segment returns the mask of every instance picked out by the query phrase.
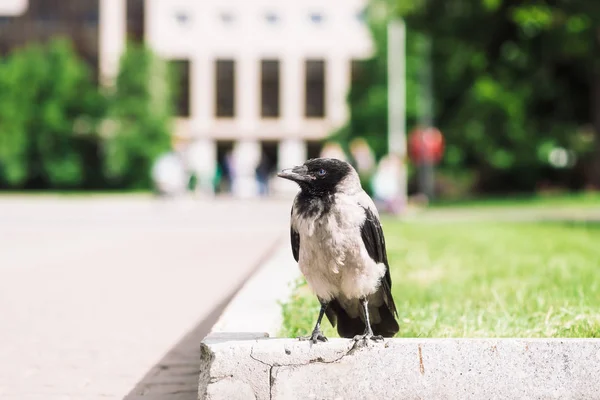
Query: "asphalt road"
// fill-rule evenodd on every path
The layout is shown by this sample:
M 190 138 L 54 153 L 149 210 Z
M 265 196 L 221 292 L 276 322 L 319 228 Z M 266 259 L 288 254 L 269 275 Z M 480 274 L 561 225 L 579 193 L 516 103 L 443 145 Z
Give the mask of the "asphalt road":
M 290 201 L 190 201 L 158 201 L 145 197 L 0 197 L 0 399 L 14 400 L 95 399 L 141 399 L 190 400 L 196 398 L 197 388 L 199 342 L 208 331 L 228 299 L 275 245 L 287 232 Z

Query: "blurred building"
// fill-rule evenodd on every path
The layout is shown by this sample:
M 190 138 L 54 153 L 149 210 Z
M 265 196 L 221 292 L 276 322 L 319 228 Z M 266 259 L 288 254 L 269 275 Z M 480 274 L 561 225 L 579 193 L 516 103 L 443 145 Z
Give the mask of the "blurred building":
M 212 164 L 223 163 L 230 152 L 240 181 L 240 192 L 253 192 L 254 169 L 263 154 L 275 169 L 302 163 L 306 158 L 318 156 L 323 138 L 346 122 L 348 111 L 345 99 L 357 61 L 369 57 L 372 51 L 370 35 L 364 20 L 365 0 L 44 0 L 1 0 L 0 5 L 0 42 L 0 51 L 6 51 L 27 41 L 44 39 L 58 33 L 72 36 L 77 48 L 96 69 L 101 82 L 110 85 L 118 70 L 118 63 L 127 39 L 142 40 L 159 55 L 175 64 L 180 71 L 175 138 L 182 147 L 194 147 L 194 153 L 213 159 Z
M 32 42 L 44 42 L 51 38 L 58 36 L 70 38 L 80 55 L 97 71 L 99 54 L 99 0 L 60 1 L 56 0 L 0 0 L 0 55 L 4 54 Z

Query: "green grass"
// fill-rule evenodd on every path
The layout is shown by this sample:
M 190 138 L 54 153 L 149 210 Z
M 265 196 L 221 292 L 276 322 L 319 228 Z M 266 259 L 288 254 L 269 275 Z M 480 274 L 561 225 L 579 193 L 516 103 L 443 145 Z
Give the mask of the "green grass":
M 536 223 L 480 222 L 436 223 L 403 222 L 385 218 L 383 222 L 391 266 L 393 285 L 392 291 L 399 313 L 400 331 L 397 337 L 600 337 L 600 225 L 589 223 Z M 305 335 L 311 331 L 318 313 L 318 303 L 302 280 L 294 290 L 290 301 L 282 305 L 284 324 L 281 334 L 290 337 Z M 324 322 L 325 334 L 334 337 L 338 336 L 328 322 Z
M 432 203 L 431 207 L 436 209 L 453 208 L 466 208 L 511 207 L 515 206 L 520 207 L 536 207 L 540 208 L 549 207 L 578 207 L 576 208 L 596 207 L 600 205 L 600 192 L 580 192 L 578 193 L 550 194 L 527 194 L 498 197 L 476 198 L 452 200 L 439 200 Z

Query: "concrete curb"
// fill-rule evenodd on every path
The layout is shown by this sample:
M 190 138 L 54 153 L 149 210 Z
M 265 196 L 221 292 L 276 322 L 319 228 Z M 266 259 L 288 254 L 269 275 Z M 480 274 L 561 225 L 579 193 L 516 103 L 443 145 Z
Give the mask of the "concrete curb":
M 600 399 L 600 339 L 390 339 L 383 343 L 358 346 L 348 339 L 335 339 L 315 345 L 293 339 L 268 339 L 264 333 L 213 334 L 202 343 L 199 399 L 439 399 Z
M 282 312 L 279 302 L 288 301 L 293 288 L 293 284 L 300 275 L 300 271 L 292 255 L 288 237 L 280 240 L 257 271 L 253 274 L 230 302 L 217 322 L 212 328 L 212 332 L 244 332 L 260 330 L 266 332 L 271 336 L 277 336 L 282 326 Z

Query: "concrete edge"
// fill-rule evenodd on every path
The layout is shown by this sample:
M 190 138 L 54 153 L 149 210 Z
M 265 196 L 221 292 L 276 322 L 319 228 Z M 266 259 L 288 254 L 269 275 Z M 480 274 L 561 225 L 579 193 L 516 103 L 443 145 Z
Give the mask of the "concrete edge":
M 221 316 L 212 328 L 210 333 L 225 332 L 253 332 L 257 331 L 266 332 L 271 336 L 277 336 L 282 326 L 282 314 L 280 302 L 289 300 L 295 281 L 301 274 L 293 258 L 287 237 L 280 237 L 265 255 L 257 267 L 226 307 Z
M 278 399 L 301 398 L 340 399 L 368 399 L 393 398 L 480 399 L 484 398 L 511 399 L 555 398 L 568 399 L 600 398 L 600 339 L 389 339 L 382 343 L 359 344 L 347 339 L 332 339 L 328 342 L 314 345 L 294 339 L 269 339 L 260 334 L 247 333 L 231 334 L 210 336 L 203 343 L 202 368 L 206 375 L 199 386 L 199 399 Z

